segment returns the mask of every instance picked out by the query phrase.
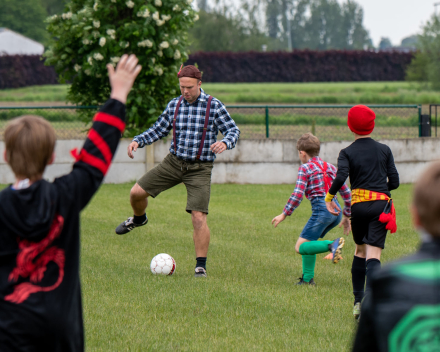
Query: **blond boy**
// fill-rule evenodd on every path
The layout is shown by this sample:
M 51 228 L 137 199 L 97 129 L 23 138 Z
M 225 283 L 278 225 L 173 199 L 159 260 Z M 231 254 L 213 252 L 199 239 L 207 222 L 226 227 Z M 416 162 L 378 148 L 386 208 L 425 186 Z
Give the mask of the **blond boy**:
M 81 151 L 73 153 L 76 159 L 72 172 L 50 183 L 42 179 L 45 168 L 54 161 L 55 132 L 48 122 L 37 116 L 24 116 L 12 120 L 6 128 L 4 136 L 6 149 L 4 156 L 15 175 L 15 183 L 0 192 L 0 351 L 84 351 L 84 342 L 79 267 L 79 215 L 100 185 L 109 167 L 125 125 L 125 101 L 134 81 L 141 69 L 135 56 L 123 55 L 115 70 L 108 64 L 109 77 L 112 89 L 110 98 L 95 116 L 92 127 Z

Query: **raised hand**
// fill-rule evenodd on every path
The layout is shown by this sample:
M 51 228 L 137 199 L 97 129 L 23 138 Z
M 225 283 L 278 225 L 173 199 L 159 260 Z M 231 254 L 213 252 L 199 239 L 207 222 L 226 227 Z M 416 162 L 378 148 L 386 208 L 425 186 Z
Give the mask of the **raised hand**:
M 129 56 L 125 53 L 121 58 L 117 65 L 115 70 L 111 64 L 107 65 L 110 83 L 112 89 L 110 97 L 119 101 L 125 104 L 129 93 L 131 89 L 136 78 L 140 72 L 142 68 L 138 63 L 137 57 L 133 54 Z

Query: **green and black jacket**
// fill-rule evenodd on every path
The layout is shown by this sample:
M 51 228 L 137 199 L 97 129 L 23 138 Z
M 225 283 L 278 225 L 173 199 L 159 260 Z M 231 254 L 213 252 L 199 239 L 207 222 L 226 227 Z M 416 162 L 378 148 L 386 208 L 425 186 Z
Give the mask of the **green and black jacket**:
M 440 239 L 431 239 L 427 242 L 423 243 L 418 252 L 414 255 L 386 266 L 378 272 L 372 283 L 372 293 L 365 298 L 362 308 L 359 328 L 354 343 L 353 351 L 360 352 L 365 351 L 374 352 L 421 351 L 440 351 Z

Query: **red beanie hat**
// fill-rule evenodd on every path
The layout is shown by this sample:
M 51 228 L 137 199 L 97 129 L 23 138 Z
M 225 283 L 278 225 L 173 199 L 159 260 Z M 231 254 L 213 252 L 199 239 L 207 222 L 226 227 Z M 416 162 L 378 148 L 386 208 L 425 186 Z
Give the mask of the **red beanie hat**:
M 366 135 L 371 134 L 375 126 L 375 113 L 371 109 L 366 106 L 362 105 L 358 105 L 351 108 L 348 113 L 348 119 L 347 124 L 351 131 L 359 135 Z

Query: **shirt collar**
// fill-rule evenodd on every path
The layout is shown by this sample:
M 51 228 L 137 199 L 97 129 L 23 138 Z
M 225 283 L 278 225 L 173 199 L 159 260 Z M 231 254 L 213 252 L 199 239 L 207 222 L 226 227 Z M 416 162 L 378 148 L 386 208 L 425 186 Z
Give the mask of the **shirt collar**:
M 208 96 L 201 87 L 200 89 L 200 93 L 201 92 L 198 98 L 192 103 L 191 104 L 186 101 L 186 99 L 184 99 L 185 103 L 188 105 L 194 105 L 198 103 L 199 102 L 204 102 L 208 100 Z
M 316 162 L 321 161 L 321 158 L 319 156 L 316 156 L 311 158 L 307 161 L 309 162 L 318 161 Z

